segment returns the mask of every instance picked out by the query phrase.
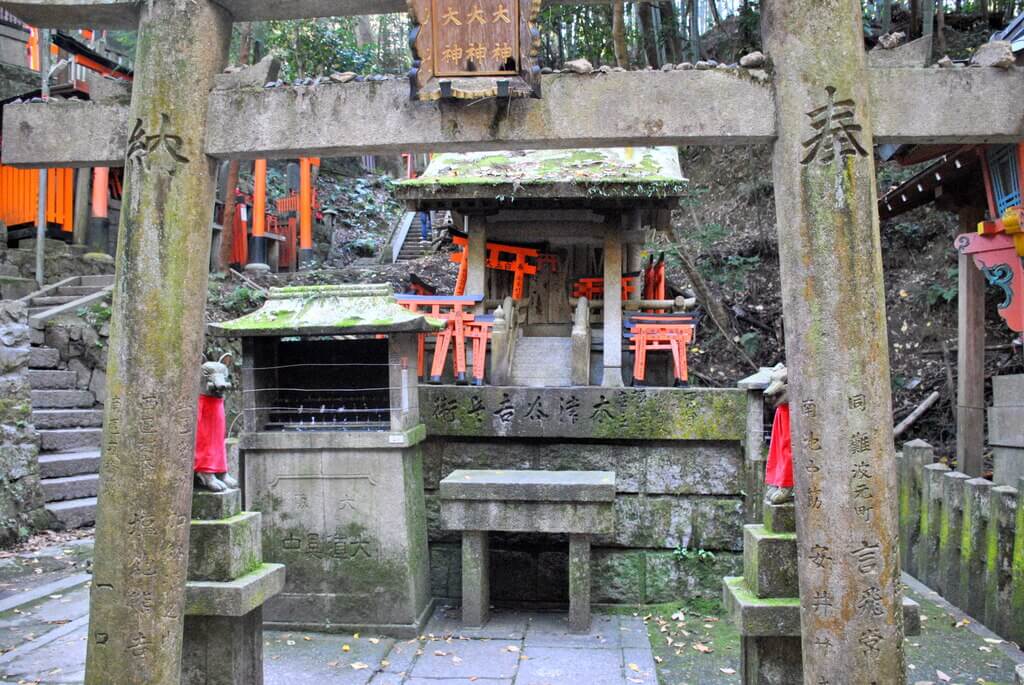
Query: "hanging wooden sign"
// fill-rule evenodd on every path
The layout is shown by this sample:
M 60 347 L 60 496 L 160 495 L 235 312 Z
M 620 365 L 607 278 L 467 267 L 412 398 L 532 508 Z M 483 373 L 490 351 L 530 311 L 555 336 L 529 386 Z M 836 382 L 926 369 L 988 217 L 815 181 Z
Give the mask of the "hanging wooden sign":
M 410 73 L 412 97 L 419 100 L 435 100 L 443 98 L 475 99 L 487 97 L 540 97 L 540 71 L 537 59 L 540 42 L 536 22 L 542 0 L 409 0 L 413 26 L 409 39 L 413 52 L 413 67 Z

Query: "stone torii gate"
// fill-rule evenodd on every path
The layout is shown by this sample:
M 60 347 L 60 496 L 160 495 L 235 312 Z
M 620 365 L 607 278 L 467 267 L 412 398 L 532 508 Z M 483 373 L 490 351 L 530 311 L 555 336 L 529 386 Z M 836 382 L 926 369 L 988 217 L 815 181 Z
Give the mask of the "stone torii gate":
M 865 65 L 859 0 L 764 0 L 762 30 L 774 73 L 762 82 L 719 70 L 545 76 L 543 100 L 479 103 L 469 108 L 447 103 L 412 103 L 404 82 L 360 83 L 303 88 L 212 90 L 215 76 L 225 65 L 231 22 L 402 10 L 400 0 L 23 0 L 1 4 L 32 25 L 57 28 L 140 28 L 132 106 L 12 104 L 5 109 L 4 163 L 23 167 L 127 165 L 115 297 L 86 683 L 178 685 L 194 415 L 206 285 L 215 159 L 549 147 L 774 143 L 774 176 L 793 411 L 805 682 L 820 685 L 851 683 L 903 684 L 904 671 L 888 353 L 872 147 L 877 142 L 1010 142 L 1022 138 L 1024 81 L 1017 70 L 870 69 Z

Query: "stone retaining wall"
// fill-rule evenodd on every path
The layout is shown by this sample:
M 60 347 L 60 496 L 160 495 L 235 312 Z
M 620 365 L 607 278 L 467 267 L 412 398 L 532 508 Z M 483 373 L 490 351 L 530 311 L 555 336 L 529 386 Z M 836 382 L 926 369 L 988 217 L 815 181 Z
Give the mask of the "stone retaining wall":
M 27 377 L 30 349 L 30 334 L 27 311 L 23 304 L 11 301 L 0 301 L 0 546 L 8 545 L 38 529 L 45 528 L 47 523 L 40 483 L 38 459 L 39 437 L 31 423 L 31 391 Z
M 722 577 L 739 573 L 742 565 L 745 484 L 748 477 L 745 457 L 746 395 L 743 391 L 570 389 L 478 388 L 444 386 L 420 388 L 421 414 L 428 426 L 428 440 L 422 445 L 431 561 L 431 588 L 433 596 L 453 600 L 461 595 L 460 535 L 440 528 L 437 483 L 453 471 L 464 468 L 571 470 L 606 470 L 616 472 L 616 533 L 594 538 L 593 563 L 593 602 L 619 604 L 720 598 Z M 499 602 L 565 603 L 568 599 L 568 536 L 512 534 L 491 534 L 492 600 Z M 575 406 L 574 421 L 560 422 L 558 414 L 572 399 Z M 690 417 L 686 422 L 661 422 L 663 412 Z M 616 430 L 623 439 L 583 439 L 584 434 L 610 435 Z M 470 435 L 478 424 L 478 436 Z
M 1020 503 L 1019 492 L 1024 486 L 1024 477 L 1017 486 L 995 485 L 985 478 L 972 478 L 935 461 L 933 447 L 922 441 L 916 440 L 905 444 L 898 458 L 900 479 L 900 550 L 902 568 L 936 591 L 948 601 L 1007 640 L 1024 643 L 1024 507 Z

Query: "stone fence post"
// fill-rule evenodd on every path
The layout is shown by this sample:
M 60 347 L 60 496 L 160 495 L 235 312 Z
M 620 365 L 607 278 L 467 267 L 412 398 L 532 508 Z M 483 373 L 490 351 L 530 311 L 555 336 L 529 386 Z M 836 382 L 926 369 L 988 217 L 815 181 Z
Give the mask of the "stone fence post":
M 920 536 L 920 515 L 922 483 L 924 465 L 934 462 L 934 451 L 931 445 L 922 440 L 917 439 L 904 444 L 902 454 L 898 461 L 899 477 L 900 556 L 902 569 L 913 576 L 918 578 L 917 552 Z
M 943 597 L 956 606 L 961 606 L 961 590 L 970 588 L 960 588 L 960 565 L 963 517 L 964 484 L 971 477 L 958 471 L 946 472 L 943 477 L 939 537 L 939 590 Z
M 987 552 L 987 534 L 989 514 L 989 502 L 992 485 L 991 481 L 983 478 L 974 478 L 966 481 L 963 503 L 960 572 L 960 586 L 965 589 L 962 594 L 963 600 L 959 607 L 969 615 L 979 620 L 984 619 L 985 601 L 985 593 L 977 588 L 985 577 Z
M 943 485 L 944 475 L 951 470 L 945 464 L 934 463 L 924 465 L 920 510 L 920 539 L 917 558 L 918 574 L 917 578 L 930 587 L 937 589 L 939 584 L 939 531 L 941 520 Z
M 31 390 L 28 379 L 30 348 L 30 334 L 26 304 L 15 301 L 0 301 L 0 476 L 4 487 L 0 495 L 0 545 L 8 545 L 36 529 L 45 528 L 47 523 L 40 483 L 38 459 L 39 437 L 31 423 Z
M 1001 636 L 1007 636 L 1010 619 L 1010 601 L 1012 593 L 1012 563 L 1013 559 L 1018 492 L 1016 488 L 1008 486 L 994 486 L 991 491 L 989 506 L 990 510 L 987 532 L 986 579 L 984 622 L 987 627 Z

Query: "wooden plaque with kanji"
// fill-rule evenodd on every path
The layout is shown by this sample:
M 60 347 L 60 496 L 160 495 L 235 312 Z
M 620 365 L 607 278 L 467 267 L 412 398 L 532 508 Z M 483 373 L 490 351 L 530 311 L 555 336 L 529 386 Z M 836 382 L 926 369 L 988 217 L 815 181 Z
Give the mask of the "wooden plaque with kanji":
M 413 28 L 409 39 L 413 50 L 413 68 L 410 75 L 413 99 L 436 100 L 442 98 L 475 99 L 489 97 L 540 97 L 540 80 L 537 59 L 539 40 L 536 22 L 541 0 L 410 0 Z

